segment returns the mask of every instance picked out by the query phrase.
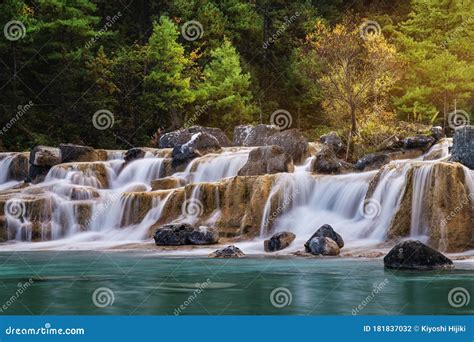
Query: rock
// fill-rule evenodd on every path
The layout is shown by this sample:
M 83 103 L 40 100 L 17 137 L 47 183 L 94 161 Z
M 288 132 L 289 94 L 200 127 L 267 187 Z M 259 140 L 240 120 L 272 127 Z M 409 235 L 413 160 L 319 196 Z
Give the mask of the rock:
M 78 145 L 70 144 L 59 144 L 59 148 L 61 152 L 61 163 L 72 162 L 89 162 L 98 161 L 94 153 L 94 148 L 87 146 Z
M 184 186 L 185 185 L 185 181 L 181 178 L 175 177 L 169 176 L 171 177 L 159 178 L 161 179 L 152 180 L 151 185 L 153 191 L 156 190 L 166 190 L 173 189 Z
M 330 132 L 326 134 L 321 136 L 320 139 L 321 142 L 331 148 L 332 148 L 335 153 L 339 153 L 344 148 L 342 140 L 338 135 L 336 132 Z
M 390 158 L 387 154 L 379 152 L 380 153 L 374 153 L 368 154 L 358 160 L 355 165 L 355 168 L 360 171 L 366 171 L 378 169 L 384 165 L 390 162 Z
M 433 138 L 437 141 L 441 140 L 444 136 L 443 128 L 440 126 L 435 126 L 431 128 L 431 134 Z
M 326 174 L 336 174 L 340 173 L 344 171 L 348 171 L 353 169 L 352 165 L 344 161 L 337 158 L 333 150 L 327 146 L 324 146 L 316 155 L 315 160 L 313 166 L 313 171 L 317 173 Z
M 404 148 L 409 149 L 417 148 L 421 148 L 426 150 L 430 148 L 433 144 L 435 140 L 434 138 L 429 136 L 423 135 L 419 135 L 415 136 L 409 137 L 403 139 L 403 144 Z
M 453 262 L 448 258 L 439 252 L 427 246 L 421 242 L 416 240 L 409 240 L 400 243 L 393 247 L 390 251 L 384 258 L 384 266 L 388 268 L 405 269 L 428 270 L 434 269 L 453 268 Z
M 221 147 L 217 139 L 211 135 L 204 133 L 195 133 L 191 138 L 186 144 L 179 145 L 173 148 L 172 155 L 173 160 L 172 163 L 173 168 L 179 166 L 177 165 L 185 164 L 197 157 L 202 156 L 208 153 L 219 152 L 221 151 Z
M 209 253 L 209 257 L 214 258 L 239 258 L 244 256 L 245 254 L 237 247 L 233 245 L 231 245 L 221 249 L 217 250 L 210 254 Z
M 274 234 L 271 238 L 264 241 L 264 250 L 267 252 L 272 252 L 276 251 L 281 250 L 289 246 L 295 239 L 296 235 L 290 232 L 279 232 L 281 233 Z
M 330 225 L 326 224 L 322 226 L 311 236 L 311 238 L 306 242 L 305 247 L 309 244 L 310 240 L 316 237 L 327 237 L 331 239 L 336 242 L 339 248 L 341 248 L 344 246 L 344 242 L 342 237 L 336 232 L 334 230 Z
M 289 129 L 284 131 L 278 132 L 270 136 L 265 139 L 265 145 L 273 145 L 281 147 L 288 154 L 292 156 L 294 163 L 302 163 L 307 156 L 309 148 L 307 140 L 297 129 Z
M 238 175 L 241 176 L 248 176 L 255 175 L 272 174 L 282 172 L 294 172 L 294 166 L 291 156 L 284 152 L 283 148 L 276 146 L 261 146 L 251 151 L 246 164 L 239 170 Z
M 147 151 L 145 149 L 137 147 L 138 148 L 132 148 L 125 152 L 124 159 L 126 163 L 128 163 L 134 160 L 144 158 Z
M 34 147 L 30 153 L 30 157 L 29 161 L 31 165 L 43 167 L 50 167 L 61 163 L 62 159 L 61 156 L 61 152 L 59 148 L 58 148 L 39 145 Z
M 214 137 L 218 141 L 219 145 L 224 147 L 231 146 L 231 142 L 225 134 L 221 129 L 217 128 L 198 126 L 192 126 L 192 127 L 171 132 L 162 135 L 160 139 L 159 146 L 161 148 L 173 148 L 185 144 L 190 141 L 193 136 L 197 133 L 205 133 Z
M 28 174 L 26 181 L 35 184 L 42 182 L 43 182 L 51 167 L 44 167 L 33 165 L 30 164 Z
M 256 126 L 243 126 L 247 128 L 238 128 L 238 139 L 234 138 L 234 143 L 239 146 L 265 146 L 265 140 L 272 135 L 281 131 L 277 128 L 279 127 L 268 125 L 260 124 Z
M 12 158 L 11 163 L 9 167 L 9 179 L 18 180 L 16 181 L 21 181 L 25 180 L 28 176 L 29 168 L 29 160 L 26 154 L 24 153 L 16 153 Z
M 203 226 L 197 228 L 185 223 L 180 224 L 170 224 L 160 227 L 156 232 L 154 236 L 155 244 L 161 246 L 198 245 L 204 245 L 217 243 L 219 238 L 218 232 L 216 229 Z
M 240 125 L 235 127 L 234 126 L 233 139 L 233 145 L 236 146 L 243 146 L 245 140 L 250 133 L 250 131 L 255 127 L 251 125 Z
M 308 241 L 305 245 L 305 251 L 314 255 L 323 255 L 334 256 L 339 255 L 340 249 L 335 241 L 327 237 L 314 237 Z
M 474 169 L 474 126 L 469 125 L 456 128 L 453 139 L 452 155 L 452 159 L 459 162 L 463 164 L 471 169 Z

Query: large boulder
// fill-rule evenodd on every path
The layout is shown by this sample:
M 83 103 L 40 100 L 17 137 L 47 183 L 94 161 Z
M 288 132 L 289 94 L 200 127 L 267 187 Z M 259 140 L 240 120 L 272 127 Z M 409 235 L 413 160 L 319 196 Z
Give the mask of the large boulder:
M 322 226 L 311 236 L 311 238 L 306 242 L 305 247 L 309 244 L 312 239 L 316 237 L 327 237 L 335 241 L 339 248 L 341 248 L 344 246 L 344 242 L 342 237 L 341 237 L 330 225 L 326 224 Z
M 238 175 L 241 176 L 248 176 L 268 174 L 283 172 L 294 172 L 294 167 L 292 157 L 286 153 L 281 147 L 275 146 L 261 146 L 251 151 L 246 164 L 239 170 Z
M 187 143 L 182 145 L 179 145 L 173 148 L 172 155 L 173 160 L 171 166 L 176 167 L 180 165 L 185 164 L 197 157 L 202 156 L 208 153 L 221 152 L 221 147 L 217 139 L 213 136 L 207 133 L 195 133 Z
M 309 240 L 305 245 L 305 251 L 314 255 L 319 255 L 334 256 L 339 255 L 340 249 L 335 241 L 327 237 L 321 237 L 317 236 Z
M 163 226 L 157 230 L 154 236 L 155 244 L 161 246 L 199 245 L 204 245 L 217 243 L 219 238 L 218 232 L 216 229 L 207 227 L 206 226 L 194 227 L 188 224 L 182 223 L 184 224 L 169 224 Z
M 237 247 L 233 245 L 231 245 L 221 249 L 217 250 L 208 255 L 210 256 L 208 257 L 215 258 L 236 258 L 243 257 L 245 254 Z
M 74 162 L 90 162 L 97 161 L 97 158 L 94 152 L 94 148 L 89 146 L 85 146 L 72 144 L 59 144 L 59 148 L 61 152 L 61 163 Z
M 448 258 L 439 252 L 427 246 L 421 242 L 416 240 L 408 240 L 398 244 L 390 250 L 390 251 L 384 258 L 384 266 L 388 268 L 401 269 L 431 270 L 436 269 L 453 268 L 453 262 Z
M 374 153 L 368 154 L 364 156 L 357 161 L 355 165 L 355 168 L 360 171 L 366 171 L 378 169 L 384 165 L 390 162 L 390 158 L 387 154 L 382 152 L 377 152 L 379 153 Z
M 137 147 L 136 148 L 132 148 L 126 151 L 124 155 L 124 159 L 126 163 L 128 163 L 135 160 L 144 158 L 147 151 L 143 148 Z
M 404 139 L 403 140 L 403 147 L 407 149 L 413 149 L 420 148 L 426 150 L 430 148 L 436 140 L 433 137 L 424 135 L 417 135 L 415 136 L 408 137 Z
M 352 165 L 340 159 L 336 156 L 334 151 L 328 146 L 325 146 L 316 154 L 315 159 L 313 166 L 313 172 L 324 174 L 337 174 L 341 173 L 345 171 L 349 171 L 353 169 Z
M 291 129 L 279 132 L 278 132 L 270 136 L 265 139 L 265 145 L 271 145 L 280 146 L 287 154 L 291 155 L 295 163 L 301 163 L 306 157 L 308 153 L 309 146 L 306 138 L 296 129 Z
M 50 167 L 61 163 L 62 160 L 61 155 L 61 150 L 58 148 L 46 146 L 39 145 L 34 147 L 30 153 L 30 157 L 29 161 L 31 165 L 43 167 Z
M 336 132 L 330 132 L 326 134 L 321 136 L 320 139 L 321 142 L 331 148 L 332 148 L 335 153 L 339 153 L 344 147 L 342 140 L 338 135 Z
M 25 180 L 28 176 L 29 164 L 29 160 L 26 153 L 17 153 L 12 156 L 12 158 L 11 163 L 9 167 L 9 173 L 8 178 L 11 179 L 21 181 Z
M 294 241 L 296 236 L 293 233 L 289 232 L 281 232 L 273 235 L 271 238 L 264 241 L 264 250 L 267 252 L 272 252 L 276 251 L 281 250 L 287 247 Z
M 474 126 L 469 125 L 456 128 L 453 139 L 452 155 L 452 159 L 459 162 L 463 164 L 471 169 L 474 169 Z
M 440 126 L 435 126 L 431 128 L 431 134 L 433 138 L 437 141 L 441 140 L 444 136 L 444 132 L 442 127 Z
M 239 125 L 235 127 L 234 126 L 233 139 L 233 145 L 236 146 L 243 146 L 245 140 L 250 133 L 250 131 L 255 127 L 251 125 Z
M 61 163 L 61 152 L 59 148 L 52 147 L 39 145 L 34 147 L 30 153 L 29 160 L 30 165 L 28 174 L 27 181 L 33 183 L 38 183 L 43 181 L 52 166 L 56 165 Z
M 173 148 L 185 144 L 191 140 L 193 136 L 197 133 L 205 133 L 214 137 L 218 142 L 220 146 L 231 146 L 231 142 L 222 130 L 218 128 L 207 127 L 197 126 L 192 126 L 192 127 L 171 132 L 164 134 L 160 137 L 159 146 L 161 148 Z
M 256 126 L 237 126 L 234 130 L 234 144 L 237 146 L 264 146 L 267 138 L 276 133 L 280 132 L 279 128 L 272 125 L 268 125 L 260 124 Z

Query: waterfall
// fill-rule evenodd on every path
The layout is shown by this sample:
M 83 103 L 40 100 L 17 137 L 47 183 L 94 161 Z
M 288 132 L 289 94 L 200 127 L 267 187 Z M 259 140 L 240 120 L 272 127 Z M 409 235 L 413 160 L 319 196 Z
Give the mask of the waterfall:
M 0 191 L 11 188 L 20 183 L 19 181 L 13 180 L 10 179 L 10 168 L 12 163 L 15 156 L 15 153 L 1 153 L 0 156 Z

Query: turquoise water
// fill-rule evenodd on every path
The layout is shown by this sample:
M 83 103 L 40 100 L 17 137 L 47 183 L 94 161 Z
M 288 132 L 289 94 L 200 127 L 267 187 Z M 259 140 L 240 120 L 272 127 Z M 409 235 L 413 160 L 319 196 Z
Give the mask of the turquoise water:
M 474 278 L 474 268 L 472 263 L 456 263 L 456 270 L 446 271 L 414 272 L 385 270 L 380 259 L 355 259 L 249 258 L 228 260 L 200 258 L 166 258 L 152 254 L 132 252 L 34 252 L 0 253 L 0 306 L 2 314 L 50 315 L 57 314 L 121 314 L 125 315 L 160 314 L 166 315 L 181 314 L 225 315 L 236 314 L 304 315 L 399 314 L 474 314 L 473 297 L 468 305 L 457 308 L 451 306 L 447 295 L 452 288 L 461 287 L 472 293 Z

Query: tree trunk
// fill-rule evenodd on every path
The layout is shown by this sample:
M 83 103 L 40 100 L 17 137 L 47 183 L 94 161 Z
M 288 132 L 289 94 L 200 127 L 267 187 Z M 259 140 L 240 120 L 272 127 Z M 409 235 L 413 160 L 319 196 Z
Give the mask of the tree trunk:
M 352 154 L 352 140 L 355 135 L 357 132 L 356 112 L 355 108 L 352 104 L 351 107 L 351 131 L 350 131 L 347 145 L 346 154 L 345 160 L 348 161 L 349 158 Z

